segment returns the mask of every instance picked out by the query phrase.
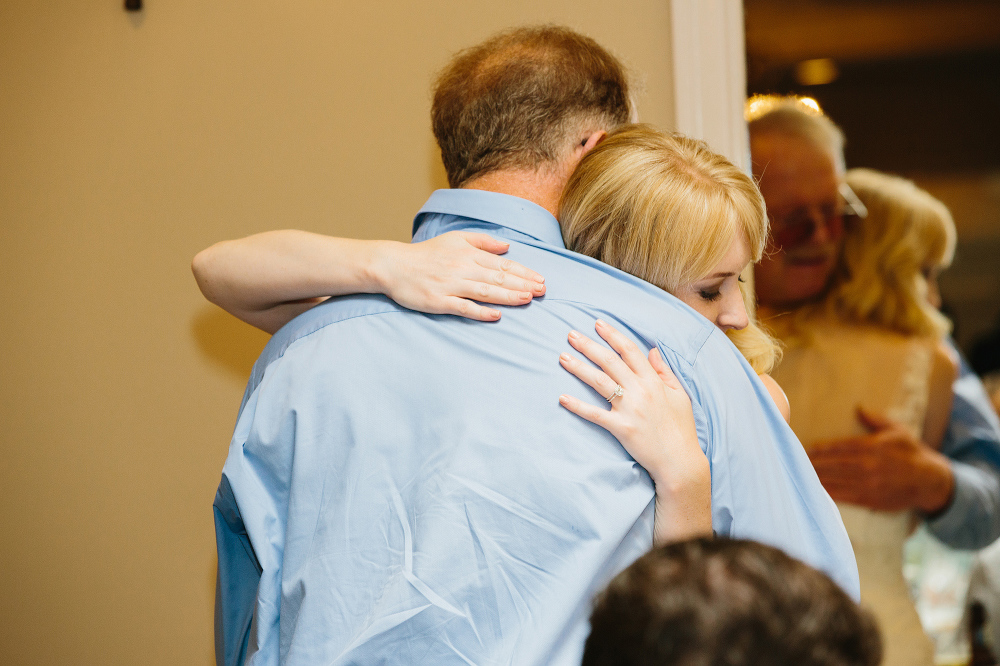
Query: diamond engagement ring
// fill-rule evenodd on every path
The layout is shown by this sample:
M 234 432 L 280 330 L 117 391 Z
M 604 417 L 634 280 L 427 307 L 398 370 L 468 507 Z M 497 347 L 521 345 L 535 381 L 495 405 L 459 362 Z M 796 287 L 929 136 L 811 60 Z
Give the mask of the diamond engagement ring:
M 613 402 L 614 399 L 623 396 L 623 387 L 618 383 L 614 392 L 607 399 L 608 403 Z

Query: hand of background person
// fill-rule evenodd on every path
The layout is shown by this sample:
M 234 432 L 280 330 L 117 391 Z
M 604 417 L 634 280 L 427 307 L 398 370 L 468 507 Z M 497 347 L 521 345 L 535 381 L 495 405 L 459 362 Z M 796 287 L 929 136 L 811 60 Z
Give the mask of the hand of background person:
M 834 500 L 863 506 L 874 510 L 893 511 L 916 509 L 928 514 L 936 513 L 947 507 L 953 492 L 954 478 L 947 458 L 911 435 L 902 425 L 884 416 L 867 412 L 859 407 L 858 420 L 869 430 L 868 434 L 814 443 L 808 453 L 821 482 Z
M 475 302 L 508 305 L 522 305 L 545 293 L 544 277 L 514 261 L 498 256 L 508 251 L 509 243 L 496 240 L 485 234 L 455 231 L 415 244 L 392 243 L 385 246 L 372 268 L 384 294 L 406 308 L 434 314 L 451 314 L 483 321 L 494 321 L 500 318 L 499 310 L 482 306 Z
M 612 347 L 612 351 L 575 331 L 569 334 L 569 343 L 601 368 L 596 368 L 568 354 L 560 355 L 560 365 L 607 398 L 613 395 L 618 384 L 622 387 L 622 395 L 612 399 L 610 409 L 597 407 L 567 395 L 560 396 L 560 403 L 570 411 L 606 429 L 616 437 L 630 455 L 650 474 L 656 489 L 656 514 L 653 542 L 658 543 L 712 533 L 711 518 L 711 485 L 708 461 L 699 444 L 690 399 L 655 347 L 646 357 L 637 346 L 607 323 L 598 320 L 595 327 L 598 333 Z

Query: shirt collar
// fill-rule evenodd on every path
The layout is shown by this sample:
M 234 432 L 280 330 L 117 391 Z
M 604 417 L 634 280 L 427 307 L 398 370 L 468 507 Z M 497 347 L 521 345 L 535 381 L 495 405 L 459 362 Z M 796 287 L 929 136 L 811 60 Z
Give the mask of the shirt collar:
M 458 216 L 486 222 L 511 229 L 546 244 L 564 247 L 561 231 L 558 222 L 554 216 L 542 207 L 525 199 L 509 195 L 481 190 L 465 189 L 442 189 L 434 192 L 415 217 L 413 227 L 414 235 L 427 215 L 442 214 Z

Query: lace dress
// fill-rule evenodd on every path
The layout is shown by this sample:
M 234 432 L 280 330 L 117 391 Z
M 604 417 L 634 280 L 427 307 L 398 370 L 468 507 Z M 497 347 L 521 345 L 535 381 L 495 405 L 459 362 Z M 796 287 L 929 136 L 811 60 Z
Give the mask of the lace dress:
M 781 365 L 772 374 L 786 392 L 791 406 L 791 426 L 807 449 L 816 440 L 861 434 L 865 431 L 856 418 L 856 406 L 885 414 L 902 423 L 918 437 L 921 433 L 928 400 L 929 382 L 935 341 L 925 338 L 907 337 L 871 327 L 848 326 L 825 321 L 815 323 L 801 340 L 785 340 L 788 345 Z M 912 512 L 882 512 L 848 504 L 838 504 L 856 555 L 860 575 L 862 603 L 874 612 L 882 630 L 885 652 L 884 666 L 928 666 L 934 663 L 934 646 L 923 630 L 903 575 L 902 547 L 917 521 Z

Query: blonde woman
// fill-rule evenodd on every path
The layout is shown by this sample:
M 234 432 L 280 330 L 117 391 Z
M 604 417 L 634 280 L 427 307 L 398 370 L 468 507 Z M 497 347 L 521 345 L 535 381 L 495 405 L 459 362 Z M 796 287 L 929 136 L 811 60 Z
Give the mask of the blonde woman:
M 750 178 L 720 155 L 713 153 L 704 143 L 676 134 L 664 134 L 642 124 L 617 129 L 585 157 L 569 180 L 560 205 L 559 218 L 567 248 L 605 262 L 668 291 L 721 328 L 758 373 L 787 421 L 789 405 L 781 389 L 768 374 L 779 357 L 779 349 L 773 338 L 757 326 L 752 293 L 741 276 L 751 262 L 760 260 L 767 237 L 768 225 L 763 199 Z
M 777 345 L 754 322 L 752 297 L 740 277 L 751 261 L 759 260 L 768 232 L 763 200 L 750 178 L 702 143 L 677 135 L 666 135 L 644 125 L 630 125 L 614 131 L 584 157 L 563 193 L 559 216 L 567 247 L 619 268 L 668 291 L 726 332 L 761 378 L 787 421 L 788 403 L 777 384 L 766 373 L 777 359 Z M 542 277 L 515 263 L 502 260 L 503 245 L 477 234 L 447 235 L 411 246 L 374 241 L 355 241 L 282 230 L 218 244 L 197 255 L 192 266 L 205 297 L 246 321 L 271 332 L 327 296 L 362 291 L 383 293 L 409 308 L 486 320 L 500 319 L 500 313 L 471 301 L 519 305 L 545 293 Z M 697 444 L 689 400 L 655 350 L 646 358 L 613 328 L 599 321 L 596 330 L 619 355 L 608 357 L 606 349 L 574 330 L 569 337 L 571 345 L 599 366 L 600 370 L 565 353 L 559 360 L 566 369 L 606 396 L 617 384 L 625 387 L 624 398 L 613 402 L 611 410 L 599 409 L 570 396 L 559 397 L 565 408 L 611 431 L 661 488 L 669 470 L 684 466 L 703 471 L 688 480 L 688 491 L 657 495 L 657 541 L 706 531 L 707 463 Z M 661 432 L 678 433 L 677 442 L 663 448 Z
M 956 364 L 943 340 L 950 324 L 935 308 L 937 273 L 951 262 L 955 241 L 954 224 L 945 206 L 907 180 L 869 170 L 857 169 L 847 172 L 846 181 L 868 210 L 867 218 L 846 218 L 842 253 L 825 297 L 786 316 L 765 320 L 786 344 L 784 357 L 774 372 L 794 407 L 791 426 L 807 449 L 826 441 L 862 434 L 858 416 L 875 426 L 877 412 L 901 423 L 929 447 L 940 447 L 949 417 Z M 877 614 L 885 639 L 885 664 L 892 666 L 932 665 L 935 648 L 924 634 L 902 575 L 902 548 L 915 523 L 910 511 L 876 511 L 842 502 L 839 506 L 857 556 L 863 600 Z

